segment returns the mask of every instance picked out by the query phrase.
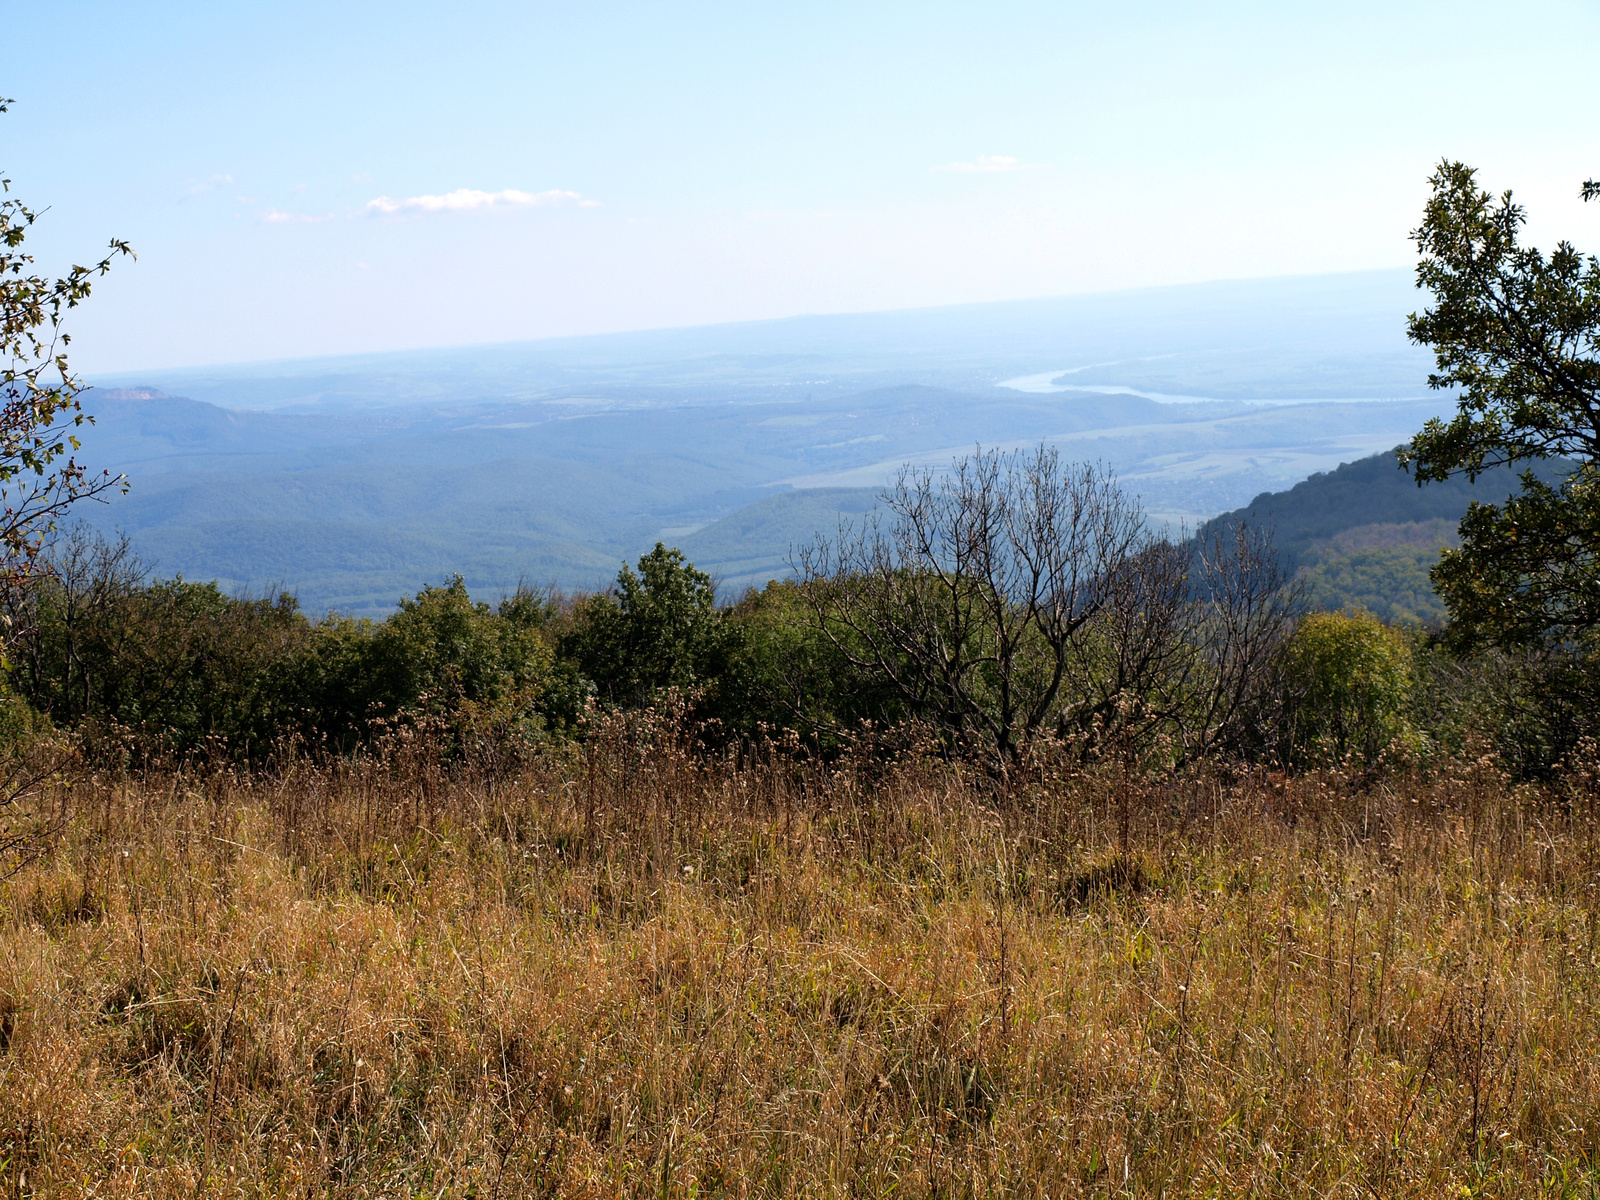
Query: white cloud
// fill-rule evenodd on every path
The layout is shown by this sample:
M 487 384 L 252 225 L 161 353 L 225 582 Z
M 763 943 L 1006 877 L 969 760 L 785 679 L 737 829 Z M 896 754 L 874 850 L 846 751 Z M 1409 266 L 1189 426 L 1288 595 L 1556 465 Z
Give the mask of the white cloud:
M 289 223 L 318 223 L 332 219 L 333 214 L 312 214 L 283 211 L 276 208 L 270 208 L 258 217 L 262 222 L 274 224 Z
M 441 212 L 468 211 L 492 208 L 543 207 L 574 203 L 580 207 L 597 207 L 599 202 L 586 199 L 576 192 L 556 189 L 533 193 L 512 189 L 493 192 L 463 188 L 441 195 L 424 195 L 403 199 L 380 196 L 370 201 L 365 207 L 366 212 L 382 215 L 391 215 L 407 212 Z
M 1014 156 L 996 155 L 979 155 L 976 161 L 951 163 L 934 169 L 947 172 L 968 173 L 976 172 L 993 173 L 1032 169 L 1039 164 L 1024 164 Z

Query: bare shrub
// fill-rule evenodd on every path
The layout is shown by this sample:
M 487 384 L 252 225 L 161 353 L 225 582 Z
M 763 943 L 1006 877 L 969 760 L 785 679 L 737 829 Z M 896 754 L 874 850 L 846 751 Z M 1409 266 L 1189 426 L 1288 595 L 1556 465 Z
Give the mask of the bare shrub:
M 1242 739 L 1241 723 L 1294 619 L 1294 598 L 1266 538 L 1246 529 L 1223 531 L 1201 546 L 1151 532 L 1137 503 L 1100 466 L 1061 463 L 1057 451 L 1044 445 L 1028 453 L 978 452 L 955 461 L 948 473 L 906 468 L 883 499 L 890 516 L 886 526 L 875 517 L 798 551 L 796 563 L 814 619 L 844 661 L 890 684 L 912 714 L 943 729 L 954 746 L 975 751 L 996 772 L 1012 771 L 1043 742 L 1076 744 L 1086 753 L 1166 737 L 1180 762 Z

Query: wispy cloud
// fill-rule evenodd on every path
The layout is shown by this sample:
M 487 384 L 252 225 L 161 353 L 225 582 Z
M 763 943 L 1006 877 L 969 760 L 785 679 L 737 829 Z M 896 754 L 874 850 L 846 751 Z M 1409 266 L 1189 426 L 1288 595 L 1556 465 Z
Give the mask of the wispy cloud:
M 334 214 L 313 214 L 284 211 L 276 208 L 269 208 L 266 212 L 259 215 L 261 222 L 273 224 L 296 223 L 318 223 L 332 219 Z
M 950 163 L 934 169 L 940 171 L 962 173 L 998 173 L 1032 169 L 1039 165 L 1023 163 L 1014 156 L 996 155 L 980 155 L 975 161 Z
M 409 212 L 457 212 L 496 208 L 545 207 L 572 204 L 582 207 L 598 207 L 600 202 L 587 199 L 573 191 L 554 189 L 538 192 L 529 192 L 512 189 L 493 192 L 463 188 L 441 195 L 423 195 L 402 199 L 380 196 L 370 201 L 364 208 L 369 214 L 392 215 Z
M 187 194 L 191 196 L 197 195 L 234 182 L 232 174 L 217 174 L 205 180 L 195 181 L 191 183 L 187 190 Z

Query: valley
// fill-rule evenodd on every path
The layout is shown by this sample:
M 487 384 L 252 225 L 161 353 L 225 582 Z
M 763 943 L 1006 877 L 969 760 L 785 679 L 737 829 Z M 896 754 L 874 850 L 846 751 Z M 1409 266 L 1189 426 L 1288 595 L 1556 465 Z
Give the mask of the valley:
M 460 573 L 475 593 L 496 594 L 526 583 L 577 591 L 606 585 L 618 568 L 660 540 L 680 545 L 732 595 L 785 573 L 790 550 L 867 508 L 903 465 L 939 467 L 975 447 L 1057 446 L 1065 458 L 1105 462 L 1159 524 L 1191 528 L 1258 495 L 1399 444 L 1441 407 L 1421 386 L 1426 366 L 1399 336 L 1407 290 L 1402 272 L 1373 272 L 879 314 L 811 318 L 478 348 L 108 377 L 85 399 L 98 422 L 85 438 L 87 462 L 129 474 L 130 493 L 84 514 L 102 532 L 125 532 L 154 569 L 253 593 L 289 589 L 310 612 L 386 613 L 399 596 Z M 1134 392 L 1205 397 L 1166 403 Z

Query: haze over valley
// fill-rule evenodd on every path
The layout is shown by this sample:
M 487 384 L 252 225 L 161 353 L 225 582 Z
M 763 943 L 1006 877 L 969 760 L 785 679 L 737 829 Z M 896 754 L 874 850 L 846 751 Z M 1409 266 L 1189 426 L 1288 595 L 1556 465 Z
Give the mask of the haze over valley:
M 251 592 L 286 587 L 311 611 L 387 612 L 399 596 L 460 571 L 475 593 L 513 589 L 520 581 L 575 590 L 600 586 L 657 540 L 680 546 L 731 592 L 785 573 L 790 548 L 869 508 L 903 464 L 941 466 L 973 448 L 1054 444 L 1065 457 L 1106 462 L 1158 520 L 1190 526 L 1317 472 L 1394 447 L 1445 406 L 1425 389 L 1427 359 L 1403 339 L 1404 316 L 1417 301 L 1407 271 L 1388 271 L 1224 283 L 890 313 L 825 316 L 490 346 L 102 376 L 85 400 L 99 423 L 84 436 L 88 461 L 128 473 L 130 493 L 83 514 L 105 532 L 124 531 L 155 569 Z

